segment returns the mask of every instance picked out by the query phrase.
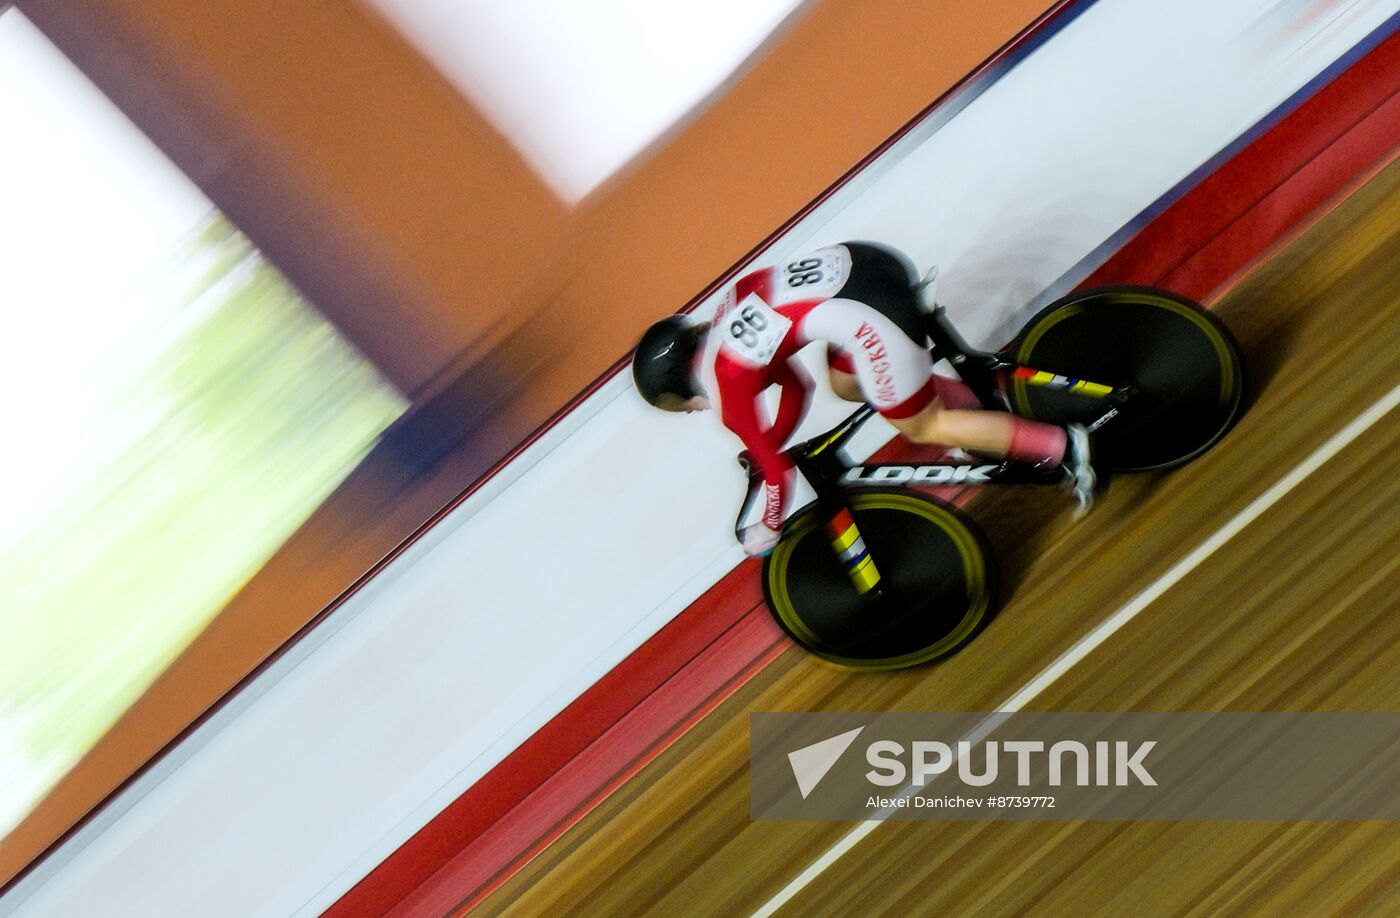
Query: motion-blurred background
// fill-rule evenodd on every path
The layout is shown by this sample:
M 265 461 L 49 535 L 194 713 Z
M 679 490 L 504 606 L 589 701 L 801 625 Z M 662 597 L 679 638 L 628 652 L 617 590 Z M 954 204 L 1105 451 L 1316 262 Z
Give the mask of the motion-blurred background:
M 0 6 L 0 379 L 7 394 L 0 500 L 0 832 L 7 833 L 0 872 L 13 874 L 467 484 L 620 357 L 646 321 L 687 301 L 1045 7 L 1042 0 L 1001 4 L 992 12 L 891 4 L 867 11 L 787 0 L 690 5 L 549 0 L 516 3 L 232 4 L 37 2 Z M 947 29 L 972 29 L 974 40 L 954 54 L 892 57 L 909 25 L 941 12 Z M 862 29 L 838 26 L 855 13 Z
M 745 811 L 744 722 L 752 709 L 990 709 L 1105 618 L 1394 384 L 1396 150 L 1400 150 L 1400 0 L 774 0 L 691 4 L 612 0 L 298 2 L 146 0 L 0 0 L 0 768 L 0 914 L 254 914 L 442 913 L 473 904 L 516 913 L 728 912 L 760 905 L 821 856 L 842 826 L 753 824 Z M 940 290 L 973 343 L 998 346 L 1038 302 L 1088 280 L 1159 283 L 1208 301 L 1242 338 L 1260 406 L 1210 457 L 1169 478 L 1117 483 L 1087 523 L 1069 529 L 1054 507 L 990 503 L 987 526 L 1018 589 L 986 633 L 954 660 L 919 672 L 855 676 L 825 669 L 786 645 L 763 611 L 756 578 L 725 530 L 739 486 L 724 432 L 647 413 L 614 370 L 648 322 L 708 296 L 751 257 L 846 238 L 880 238 L 944 266 Z M 1063 709 L 1383 709 L 1394 704 L 1393 426 L 1385 422 L 1209 566 L 1045 699 Z M 801 907 L 870 905 L 901 864 L 888 908 L 906 911 L 935 894 L 1014 909 L 1005 863 L 1054 879 L 1017 894 L 1170 902 L 1267 893 L 1328 889 L 1342 905 L 1381 902 L 1394 832 L 1133 827 L 948 831 L 936 826 L 863 848 L 802 892 Z M 1323 850 L 1367 852 L 1364 895 L 1326 877 Z M 935 848 L 972 866 L 964 885 L 927 882 Z

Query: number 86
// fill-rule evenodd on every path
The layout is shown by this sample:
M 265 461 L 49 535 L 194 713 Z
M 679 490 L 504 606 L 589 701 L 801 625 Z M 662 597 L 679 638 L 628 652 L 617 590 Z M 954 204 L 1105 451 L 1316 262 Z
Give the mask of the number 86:
M 788 287 L 797 287 L 818 282 L 822 279 L 822 273 L 819 269 L 822 261 L 818 258 L 810 258 L 787 264 L 786 269 L 788 273 L 787 282 Z

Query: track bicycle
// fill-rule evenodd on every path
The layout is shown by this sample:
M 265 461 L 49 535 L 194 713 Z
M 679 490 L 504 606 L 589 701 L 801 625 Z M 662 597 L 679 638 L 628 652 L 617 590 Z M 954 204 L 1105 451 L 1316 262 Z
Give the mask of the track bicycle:
M 943 485 L 1060 484 L 1063 471 L 1006 459 L 936 464 L 853 463 L 843 448 L 875 411 L 867 404 L 824 433 L 786 451 L 815 492 L 815 499 L 788 519 L 779 542 L 762 566 L 764 594 L 770 611 L 784 631 L 806 650 L 837 665 L 864 670 L 890 670 L 923 664 L 951 654 L 972 640 L 994 611 L 997 593 L 996 559 L 980 529 L 963 510 L 912 488 Z M 985 407 L 1055 424 L 1084 423 L 1092 434 L 1096 467 L 1109 472 L 1164 470 L 1195 459 L 1222 438 L 1241 413 L 1243 365 L 1237 344 L 1220 319 L 1188 299 L 1156 288 L 1119 286 L 1090 289 L 1063 297 L 1037 313 L 1000 354 L 974 350 L 963 340 L 940 305 L 926 304 L 925 327 L 934 359 L 946 359 Z M 755 469 L 749 467 L 749 487 L 736 524 L 736 534 L 749 515 L 762 487 Z

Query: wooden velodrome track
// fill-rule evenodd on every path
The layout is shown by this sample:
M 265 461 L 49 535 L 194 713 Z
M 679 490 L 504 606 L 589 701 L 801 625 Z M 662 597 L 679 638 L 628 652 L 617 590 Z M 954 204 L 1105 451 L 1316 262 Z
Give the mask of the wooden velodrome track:
M 1234 287 L 1214 306 L 1237 334 L 1249 364 L 1251 409 L 1232 434 L 1201 461 L 1166 475 L 1117 478 L 1089 519 L 1074 525 L 1059 495 L 1003 492 L 972 507 L 1000 552 L 1008 602 L 983 634 L 958 656 L 930 668 L 895 674 L 847 674 L 791 649 L 480 905 L 477 915 L 740 915 L 757 910 L 850 830 L 853 824 L 749 821 L 747 792 L 747 714 L 755 710 L 992 710 L 1225 525 L 1400 381 L 1400 166 L 1397 162 Z M 1026 706 L 1032 710 L 1392 710 L 1400 708 L 1400 408 L 1385 416 L 1228 541 Z M 900 822 L 881 825 L 795 895 L 781 914 L 1172 914 L 1400 914 L 1400 825 L 1377 823 Z

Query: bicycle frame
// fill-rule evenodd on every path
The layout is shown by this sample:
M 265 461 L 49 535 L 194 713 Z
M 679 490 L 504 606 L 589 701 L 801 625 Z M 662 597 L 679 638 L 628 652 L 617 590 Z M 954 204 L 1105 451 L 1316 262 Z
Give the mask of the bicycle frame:
M 987 463 L 933 464 L 853 464 L 840 453 L 844 446 L 864 422 L 877 413 L 866 404 L 826 433 L 788 449 L 787 454 L 813 488 L 831 546 L 859 595 L 875 601 L 881 594 L 881 574 L 860 533 L 845 497 L 847 487 L 882 487 L 1059 483 L 1063 476 L 1058 468 L 1005 459 Z M 1021 365 L 970 347 L 947 319 L 943 307 L 935 307 L 923 315 L 934 359 L 946 359 L 987 409 L 1013 412 L 1001 381 L 1014 379 L 1026 385 L 1063 391 L 1102 400 L 1105 409 L 1087 428 L 1092 431 L 1111 421 L 1136 391 L 1131 384 L 1117 384 L 1069 377 Z M 737 537 L 758 495 L 759 481 L 746 465 L 751 477 L 749 491 L 735 523 Z

